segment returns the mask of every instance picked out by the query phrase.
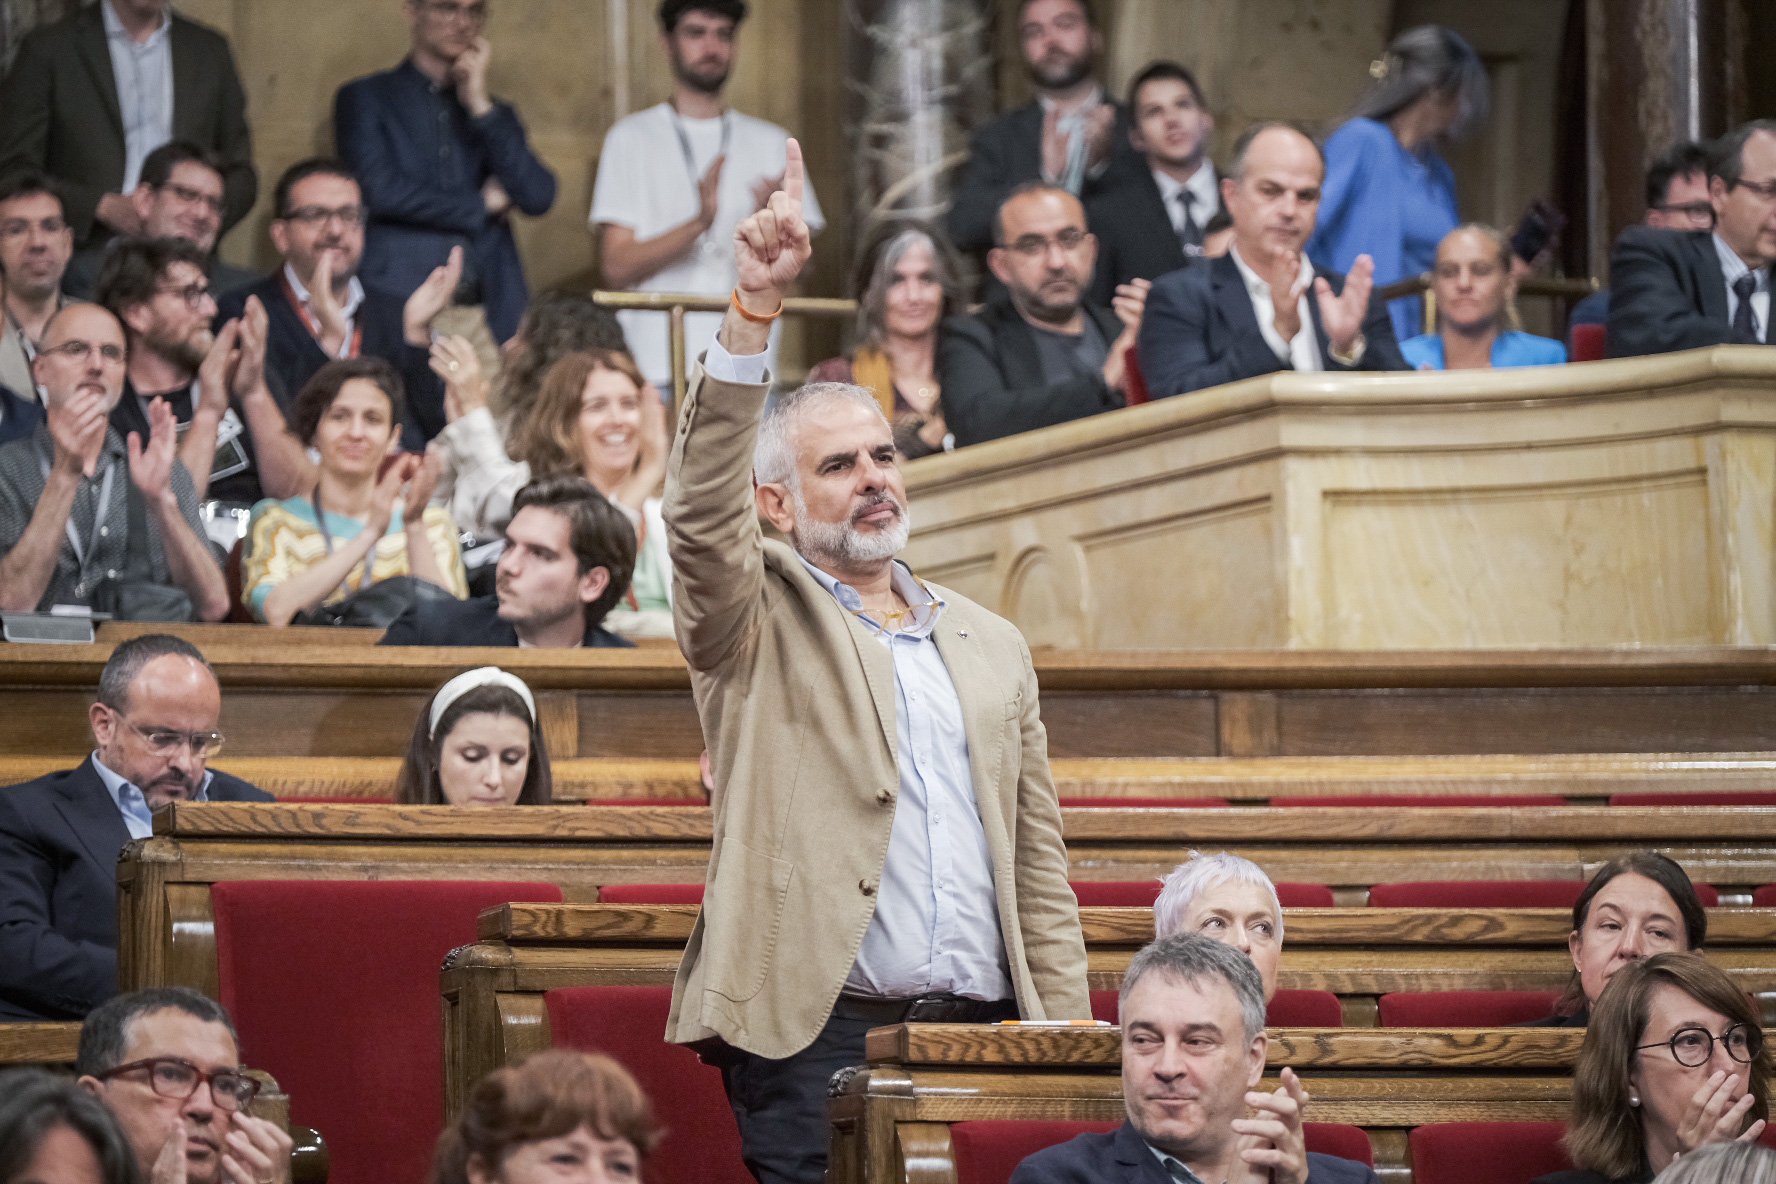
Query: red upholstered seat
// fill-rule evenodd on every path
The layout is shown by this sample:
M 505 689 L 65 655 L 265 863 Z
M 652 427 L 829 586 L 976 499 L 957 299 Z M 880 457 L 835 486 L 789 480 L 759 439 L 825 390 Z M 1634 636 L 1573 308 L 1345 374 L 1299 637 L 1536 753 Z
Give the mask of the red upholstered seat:
M 1776 885 L 1766 885 L 1755 890 L 1752 899 L 1753 905 L 1757 907 L 1776 907 Z
M 1381 883 L 1370 887 L 1368 902 L 1372 907 L 1425 908 L 1571 908 L 1585 888 L 1585 881 L 1498 881 L 1476 880 Z
M 292 1098 L 292 1120 L 320 1131 L 330 1147 L 330 1184 L 382 1184 L 425 1179 L 443 1119 L 440 966 L 451 949 L 475 941 L 478 912 L 512 900 L 560 902 L 562 893 L 552 884 L 517 882 L 414 882 L 251 881 L 215 883 L 212 890 L 221 1001 L 236 1021 L 245 1063 L 270 1072 Z
M 599 900 L 604 903 L 644 905 L 687 904 L 701 904 L 704 897 L 705 885 L 701 883 L 688 884 L 614 884 L 604 885 L 599 888 Z
M 1114 1131 L 1121 1122 L 1040 1121 L 1034 1120 L 980 1120 L 955 1123 L 949 1127 L 958 1184 L 1007 1184 L 1018 1165 L 1027 1157 L 1048 1147 L 1068 1141 L 1081 1134 Z M 1373 1153 L 1367 1136 L 1359 1127 L 1309 1122 L 1303 1125 L 1304 1143 L 1310 1152 L 1340 1156 L 1373 1166 Z
M 1161 887 L 1160 880 L 1146 881 L 1070 882 L 1080 907 L 1122 907 L 1151 908 L 1155 902 Z
M 1567 804 L 1566 799 L 1558 795 L 1398 795 L 1377 794 L 1369 795 L 1278 797 L 1271 799 L 1271 805 L 1285 807 L 1368 807 L 1372 808 L 1471 807 L 1511 807 L 1562 806 Z
M 1607 800 L 1610 806 L 1776 806 L 1776 790 L 1749 791 L 1713 791 L 1694 793 L 1664 793 L 1650 792 L 1614 794 Z
M 652 1184 L 750 1184 L 752 1178 L 742 1162 L 739 1134 L 724 1091 L 720 1070 L 704 1063 L 686 1047 L 664 1042 L 671 992 L 667 986 L 607 986 L 549 990 L 545 996 L 554 1047 L 601 1052 L 612 1057 L 629 1069 L 652 1102 L 665 1134 L 655 1153 L 646 1162 L 643 1175 Z
M 1301 908 L 1334 907 L 1335 900 L 1331 890 L 1327 885 L 1292 882 L 1280 882 L 1275 884 L 1281 906 L 1286 909 Z
M 1569 337 L 1569 356 L 1571 361 L 1580 362 L 1604 359 L 1606 355 L 1607 344 L 1606 335 L 1606 326 L 1602 324 L 1582 324 L 1572 326 Z
M 1137 348 L 1132 344 L 1125 353 L 1124 393 L 1126 406 L 1135 406 L 1148 402 L 1151 397 L 1140 367 Z
M 690 807 L 707 807 L 709 803 L 700 799 L 674 797 L 672 798 L 626 798 L 604 799 L 585 799 L 583 805 L 597 807 L 669 806 Z
M 1413 1184 L 1503 1184 L 1507 1182 L 1526 1182 L 1544 1174 L 1568 1169 L 1572 1166 L 1559 1144 L 1564 1125 L 1559 1122 L 1460 1122 L 1422 1125 L 1408 1135 Z
M 1342 1009 L 1338 997 L 1328 990 L 1278 990 L 1267 1008 L 1267 1025 L 1273 1027 L 1342 1027 Z M 1090 991 L 1092 1018 L 1111 1024 L 1118 1023 L 1118 989 L 1095 989 Z
M 1226 808 L 1231 804 L 1227 799 L 1215 797 L 1172 798 L 1158 797 L 1064 796 L 1059 798 L 1059 804 L 1064 808 Z
M 1559 993 L 1551 991 L 1501 991 L 1396 992 L 1382 995 L 1379 1001 L 1380 1027 L 1430 1028 L 1511 1026 L 1543 1018 L 1551 1014 Z
M 276 800 L 282 804 L 382 805 L 393 804 L 393 798 L 384 796 L 374 797 L 352 796 L 348 797 L 321 795 L 279 795 Z

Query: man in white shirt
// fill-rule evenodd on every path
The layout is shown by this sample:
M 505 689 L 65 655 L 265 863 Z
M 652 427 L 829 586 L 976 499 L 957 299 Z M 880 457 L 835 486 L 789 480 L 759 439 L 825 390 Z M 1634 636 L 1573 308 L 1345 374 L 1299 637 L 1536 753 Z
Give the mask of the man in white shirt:
M 675 79 L 670 100 L 620 119 L 606 135 L 589 220 L 599 240 L 603 284 L 611 289 L 727 296 L 735 285 L 732 242 L 735 227 L 767 201 L 784 172 L 786 130 L 729 108 L 722 95 L 734 62 L 737 30 L 748 9 L 743 0 L 662 0 L 659 12 L 663 46 Z M 661 312 L 627 311 L 619 314 L 633 356 L 650 382 L 668 390 L 671 373 L 667 316 Z M 686 342 L 704 342 L 721 323 L 721 313 L 687 315 Z M 813 232 L 825 225 L 811 187 L 806 193 L 805 220 Z
M 1314 139 L 1291 125 L 1271 121 L 1252 126 L 1235 145 L 1230 175 L 1221 181 L 1222 197 L 1233 224 L 1233 244 L 1227 255 L 1159 278 L 1149 293 L 1137 343 L 1138 361 L 1151 398 L 1162 398 L 1282 370 L 1408 370 L 1382 303 L 1373 299 L 1373 261 L 1359 255 L 1349 276 L 1316 271 L 1303 249 L 1314 228 L 1324 174 L 1324 158 Z

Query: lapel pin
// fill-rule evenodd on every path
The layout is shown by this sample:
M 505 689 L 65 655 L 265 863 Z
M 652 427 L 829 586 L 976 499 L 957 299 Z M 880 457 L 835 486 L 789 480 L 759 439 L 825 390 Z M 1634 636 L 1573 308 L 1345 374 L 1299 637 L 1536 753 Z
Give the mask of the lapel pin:
M 957 631 L 957 637 L 965 639 L 969 637 L 969 631 L 965 628 L 959 628 Z

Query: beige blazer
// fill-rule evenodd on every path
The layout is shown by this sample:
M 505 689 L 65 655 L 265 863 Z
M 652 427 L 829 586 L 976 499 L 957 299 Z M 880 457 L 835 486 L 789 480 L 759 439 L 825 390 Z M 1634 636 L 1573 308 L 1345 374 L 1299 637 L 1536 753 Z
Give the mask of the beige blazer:
M 718 787 L 705 903 L 676 976 L 667 1039 L 684 1044 L 714 1037 L 763 1057 L 781 1059 L 808 1047 L 820 1032 L 856 958 L 876 903 L 898 791 L 892 656 L 803 566 L 789 546 L 762 537 L 750 479 L 753 446 L 767 386 L 724 383 L 699 372 L 684 402 L 669 464 L 664 510 L 675 583 L 674 613 Z M 992 863 L 1000 923 L 1017 1003 L 1025 1019 L 1089 1018 L 1086 963 L 1028 649 L 1013 625 L 950 590 L 939 590 L 948 605 L 934 634 L 964 711 L 972 779 Z

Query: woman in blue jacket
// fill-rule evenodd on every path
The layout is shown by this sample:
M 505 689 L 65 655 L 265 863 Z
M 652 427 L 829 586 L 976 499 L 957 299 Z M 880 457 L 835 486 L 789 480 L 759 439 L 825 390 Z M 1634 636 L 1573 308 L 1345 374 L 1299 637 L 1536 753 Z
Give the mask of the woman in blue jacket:
M 1511 268 L 1511 246 L 1503 234 L 1490 227 L 1471 223 L 1449 232 L 1437 249 L 1432 290 L 1436 300 L 1438 331 L 1403 340 L 1401 352 L 1415 369 L 1448 370 L 1561 364 L 1567 360 L 1567 350 L 1561 342 L 1521 332 L 1514 303 L 1515 283 Z

